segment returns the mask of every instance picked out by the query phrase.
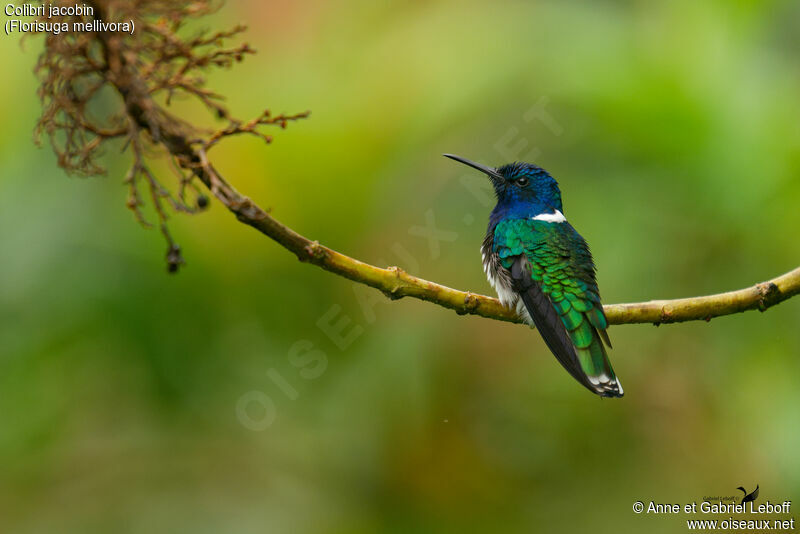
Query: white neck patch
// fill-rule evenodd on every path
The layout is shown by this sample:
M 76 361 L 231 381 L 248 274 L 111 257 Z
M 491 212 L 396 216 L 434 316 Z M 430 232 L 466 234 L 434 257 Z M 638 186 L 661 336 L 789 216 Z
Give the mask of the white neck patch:
M 531 218 L 533 220 L 541 221 L 545 222 L 558 223 L 566 222 L 566 218 L 558 209 L 553 213 L 543 213 Z

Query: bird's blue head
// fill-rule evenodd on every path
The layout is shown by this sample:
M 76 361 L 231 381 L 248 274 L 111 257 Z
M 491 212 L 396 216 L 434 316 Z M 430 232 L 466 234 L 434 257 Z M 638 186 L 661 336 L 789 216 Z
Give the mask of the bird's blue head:
M 449 158 L 474 168 L 486 174 L 490 178 L 498 200 L 492 217 L 531 217 L 546 213 L 552 213 L 556 210 L 563 212 L 560 189 L 556 181 L 547 171 L 533 164 L 520 162 L 508 164 L 494 169 L 451 154 L 444 154 Z

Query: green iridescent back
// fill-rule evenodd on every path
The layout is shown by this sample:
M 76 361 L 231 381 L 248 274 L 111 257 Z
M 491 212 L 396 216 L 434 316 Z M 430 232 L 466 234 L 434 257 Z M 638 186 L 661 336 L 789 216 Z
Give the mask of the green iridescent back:
M 498 223 L 494 232 L 493 249 L 504 268 L 510 269 L 517 256 L 524 255 L 527 259 L 532 278 L 549 298 L 562 321 L 576 350 L 582 368 L 588 376 L 598 376 L 607 373 L 614 379 L 614 374 L 604 348 L 602 339 L 610 346 L 606 332 L 608 324 L 603 311 L 595 276 L 595 268 L 588 246 L 585 241 L 568 222 L 549 222 L 530 219 L 505 219 Z

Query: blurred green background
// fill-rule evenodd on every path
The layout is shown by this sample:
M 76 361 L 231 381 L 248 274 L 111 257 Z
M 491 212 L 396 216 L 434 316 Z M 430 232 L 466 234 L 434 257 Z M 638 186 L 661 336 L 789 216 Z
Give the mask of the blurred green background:
M 684 325 L 611 327 L 612 360 L 626 390 L 622 401 L 599 400 L 584 390 L 557 364 L 536 333 L 520 326 L 465 316 L 411 299 L 396 302 L 298 261 L 279 246 L 239 223 L 215 201 L 207 214 L 171 219 L 188 264 L 177 276 L 166 275 L 159 232 L 141 229 L 124 206 L 126 156 L 109 149 L 107 178 L 66 178 L 48 147 L 35 148 L 31 134 L 39 109 L 32 69 L 42 42 L 3 36 L 0 147 L 0 533 L 165 532 L 297 533 L 447 532 L 683 532 L 687 516 L 657 517 L 632 513 L 634 500 L 685 503 L 760 485 L 762 501 L 800 497 L 800 360 L 800 298 L 770 309 Z M 567 2 L 297 2 L 232 2 L 203 24 L 217 29 L 245 20 L 258 55 L 208 80 L 239 116 L 312 109 L 312 118 L 276 133 L 272 147 L 247 138 L 227 141 L 212 153 L 218 167 L 234 185 L 304 235 L 371 263 L 392 264 L 453 287 L 489 294 L 478 252 L 490 206 L 474 187 L 481 179 L 439 155 L 451 151 L 495 166 L 517 158 L 535 160 L 561 181 L 566 214 L 593 247 L 604 301 L 611 303 L 697 295 L 743 287 L 784 272 L 800 264 L 800 67 L 800 6 L 794 1 Z M 413 230 L 430 215 L 449 238 L 433 248 Z M 317 322 L 347 319 L 351 342 L 338 345 Z

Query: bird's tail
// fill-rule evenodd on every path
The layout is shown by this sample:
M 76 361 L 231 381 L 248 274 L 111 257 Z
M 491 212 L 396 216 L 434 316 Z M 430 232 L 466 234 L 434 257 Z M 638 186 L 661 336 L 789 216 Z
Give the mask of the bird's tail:
M 563 297 L 558 300 L 552 299 L 542 291 L 541 287 L 533 282 L 525 262 L 521 259 L 514 262 L 511 269 L 512 277 L 525 309 L 550 350 L 566 370 L 579 382 L 592 392 L 604 397 L 623 397 L 623 391 L 610 363 L 601 338 L 609 344 L 605 329 L 608 325 L 601 308 L 595 307 L 594 303 Z
M 581 366 L 589 381 L 594 387 L 595 392 L 606 397 L 622 397 L 624 392 L 620 382 L 616 376 L 603 344 L 597 331 L 591 325 L 584 325 L 584 330 L 591 330 L 590 334 L 582 334 L 581 341 L 591 334 L 591 340 L 587 347 L 580 347 L 576 345 L 576 350 Z
M 596 308 L 585 303 L 563 299 L 552 303 L 552 308 L 556 311 L 569 339 L 566 343 L 570 345 L 567 351 L 572 353 L 573 357 L 562 357 L 559 352 L 554 351 L 558 359 L 571 375 L 592 392 L 604 397 L 622 397 L 624 393 L 621 385 L 615 374 L 603 344 L 604 340 L 610 346 L 606 332 L 607 322 L 603 313 Z
M 611 345 L 606 332 L 607 322 L 601 311 L 593 307 L 584 312 L 574 309 L 576 303 L 569 303 L 565 300 L 560 303 L 555 303 L 555 307 L 560 314 L 574 347 L 585 380 L 580 380 L 590 389 L 603 397 L 622 397 L 624 392 L 620 382 L 615 373 L 608 357 L 604 343 L 610 347 Z

